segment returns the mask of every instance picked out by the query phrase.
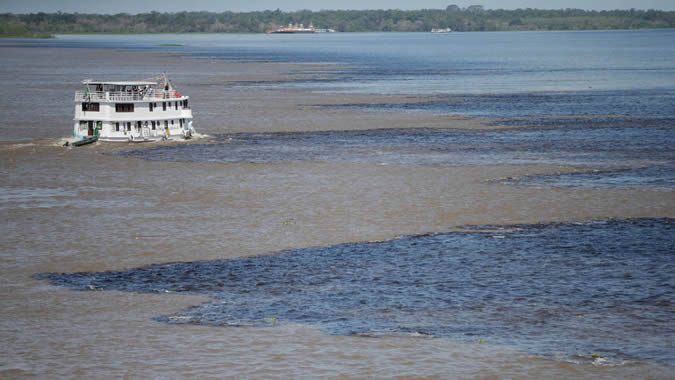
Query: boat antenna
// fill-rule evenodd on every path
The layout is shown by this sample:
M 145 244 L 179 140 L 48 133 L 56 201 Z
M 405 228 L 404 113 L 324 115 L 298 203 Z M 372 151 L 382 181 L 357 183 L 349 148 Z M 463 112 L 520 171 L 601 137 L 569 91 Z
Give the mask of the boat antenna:
M 169 86 L 169 90 L 172 90 L 172 84 L 168 78 L 165 72 L 164 73 L 163 71 L 162 76 L 164 80 L 164 84 L 165 86 Z

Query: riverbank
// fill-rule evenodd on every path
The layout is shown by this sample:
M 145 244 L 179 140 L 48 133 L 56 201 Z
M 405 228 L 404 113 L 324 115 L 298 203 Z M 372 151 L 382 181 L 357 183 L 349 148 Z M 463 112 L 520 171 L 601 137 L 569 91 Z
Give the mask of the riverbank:
M 675 27 L 672 11 L 630 9 L 601 11 L 574 9 L 516 9 L 512 10 L 496 9 L 486 9 L 478 4 L 463 8 L 450 4 L 446 9 L 401 10 L 334 10 L 283 12 L 279 10 L 236 13 L 194 12 L 168 13 L 151 12 L 132 15 L 125 13 L 110 15 L 67 13 L 7 14 L 0 15 L 0 30 L 15 30 L 57 34 L 66 33 L 262 33 L 288 24 L 289 20 L 306 25 L 312 24 L 318 28 L 330 28 L 340 32 L 428 32 L 435 28 L 448 28 L 458 32 L 488 31 L 612 30 L 666 28 Z

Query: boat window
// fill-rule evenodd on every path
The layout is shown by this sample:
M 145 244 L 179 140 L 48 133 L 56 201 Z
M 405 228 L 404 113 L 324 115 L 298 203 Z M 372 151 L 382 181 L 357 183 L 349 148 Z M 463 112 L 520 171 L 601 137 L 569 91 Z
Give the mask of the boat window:
M 167 107 L 166 102 L 163 102 L 163 111 L 166 111 Z
M 165 127 L 168 127 L 168 122 L 166 119 L 164 122 Z
M 188 101 L 186 98 L 184 101 L 184 108 L 187 109 L 188 107 Z
M 151 122 L 152 130 L 155 130 L 156 128 L 156 126 L 155 121 L 153 121 Z
M 131 122 L 127 122 L 127 130 L 130 131 L 131 131 Z
M 119 122 L 116 122 L 115 125 L 115 131 L 119 132 L 120 128 Z
M 178 110 L 178 102 L 177 101 L 173 103 L 175 103 L 175 110 Z
M 174 120 L 171 120 L 171 124 L 173 127 L 174 124 Z
M 149 111 L 152 112 L 153 112 L 153 103 L 149 103 Z
M 179 119 L 180 125 L 182 128 L 183 126 L 183 119 Z
M 85 130 L 87 129 L 87 125 L 88 125 L 87 121 L 80 121 L 80 128 L 81 130 Z
M 98 112 L 100 108 L 100 104 L 98 103 L 91 103 L 83 102 L 82 105 L 82 111 L 88 112 L 86 111 L 93 112 Z
M 134 104 L 132 103 L 117 103 L 116 102 L 115 107 L 116 112 L 134 112 Z

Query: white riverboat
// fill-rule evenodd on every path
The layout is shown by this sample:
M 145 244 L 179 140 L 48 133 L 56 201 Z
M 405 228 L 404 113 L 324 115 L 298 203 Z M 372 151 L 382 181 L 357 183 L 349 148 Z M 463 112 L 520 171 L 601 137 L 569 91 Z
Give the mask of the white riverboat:
M 190 138 L 195 131 L 192 125 L 193 120 L 192 111 L 188 103 L 189 97 L 179 93 L 165 75 L 159 77 L 141 81 L 96 81 L 87 79 L 82 82 L 84 89 L 75 92 L 75 111 L 73 137 L 84 139 L 97 135 L 99 141 L 120 142 L 137 142 L 154 141 L 166 139 L 179 140 Z

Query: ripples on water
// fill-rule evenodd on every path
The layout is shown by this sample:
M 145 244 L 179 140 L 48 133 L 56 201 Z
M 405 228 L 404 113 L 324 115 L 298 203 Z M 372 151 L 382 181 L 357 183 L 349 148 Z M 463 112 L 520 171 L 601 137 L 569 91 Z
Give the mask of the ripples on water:
M 74 290 L 110 290 L 153 293 L 176 292 L 207 295 L 215 301 L 184 310 L 174 315 L 158 317 L 159 321 L 180 324 L 188 323 L 221 326 L 251 326 L 290 322 L 314 325 L 331 334 L 376 336 L 412 333 L 470 342 L 482 340 L 489 343 L 507 345 L 539 355 L 561 359 L 590 358 L 592 353 L 616 362 L 634 359 L 648 359 L 673 364 L 675 360 L 672 345 L 675 334 L 672 318 L 675 312 L 675 267 L 673 263 L 675 223 L 672 219 L 631 219 L 579 223 L 470 227 L 461 232 L 405 237 L 383 242 L 359 243 L 284 251 L 272 255 L 232 260 L 159 264 L 117 272 L 42 274 L 37 277 Z
M 553 187 L 596 188 L 631 187 L 645 187 L 663 189 L 671 189 L 675 188 L 675 166 L 671 165 L 655 165 L 651 166 L 610 170 L 594 170 L 586 172 L 570 173 L 551 175 L 536 175 L 514 178 L 510 178 L 498 180 L 498 182 L 520 186 Z
M 57 204 L 61 205 L 64 199 L 75 199 L 78 194 L 76 191 L 62 189 L 36 188 L 26 188 L 22 187 L 16 188 L 4 187 L 0 187 L 0 209 L 23 208 L 45 208 L 52 207 Z
M 665 88 L 663 89 L 643 89 L 603 91 L 518 92 L 505 94 L 460 95 L 444 99 L 411 103 L 367 104 L 357 104 L 333 105 L 326 107 L 346 107 L 363 109 L 420 110 L 449 113 L 475 117 L 520 118 L 528 118 L 518 123 L 529 125 L 554 121 L 575 125 L 598 122 L 584 117 L 609 117 L 601 120 L 608 124 L 618 117 L 630 117 L 631 119 L 658 120 L 671 126 L 675 125 L 673 110 L 675 103 L 675 89 Z M 573 117 L 577 120 L 556 120 L 555 117 Z
M 589 174 L 562 175 L 553 177 L 525 177 L 511 183 L 559 186 L 590 187 L 641 186 L 673 188 L 675 184 L 675 134 L 672 127 L 645 123 L 619 126 L 612 125 L 539 127 L 518 128 L 505 130 L 404 129 L 283 133 L 247 133 L 217 136 L 211 143 L 164 146 L 157 148 L 128 151 L 121 154 L 150 160 L 171 161 L 238 163 L 265 163 L 320 161 L 402 165 L 447 166 L 510 164 L 549 164 L 603 169 Z

